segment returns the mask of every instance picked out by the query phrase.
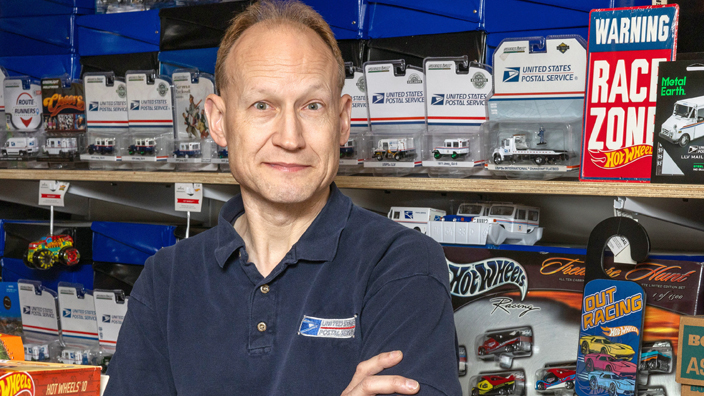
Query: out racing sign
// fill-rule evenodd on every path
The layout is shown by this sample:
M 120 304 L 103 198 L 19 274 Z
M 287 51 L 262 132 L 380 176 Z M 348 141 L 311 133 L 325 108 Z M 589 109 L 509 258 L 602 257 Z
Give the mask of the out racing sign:
M 587 180 L 646 182 L 650 181 L 657 81 L 659 63 L 675 60 L 678 13 L 678 5 L 639 7 L 593 10 L 590 14 L 589 47 L 582 164 L 580 179 Z

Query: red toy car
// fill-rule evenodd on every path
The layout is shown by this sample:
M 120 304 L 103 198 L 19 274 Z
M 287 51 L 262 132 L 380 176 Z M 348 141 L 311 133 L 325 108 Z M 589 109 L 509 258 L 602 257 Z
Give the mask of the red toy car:
M 524 345 L 528 348 L 526 352 L 530 351 L 530 335 L 527 334 L 528 330 L 510 330 L 508 331 L 495 332 L 486 334 L 484 342 L 478 347 L 477 352 L 480 357 L 488 354 L 503 353 L 510 353 L 516 351 L 522 350 Z
M 584 357 L 587 372 L 591 372 L 596 370 L 609 371 L 622 377 L 631 378 L 635 378 L 637 368 L 636 364 L 631 362 L 617 359 L 610 355 L 598 353 L 594 353 L 588 354 Z

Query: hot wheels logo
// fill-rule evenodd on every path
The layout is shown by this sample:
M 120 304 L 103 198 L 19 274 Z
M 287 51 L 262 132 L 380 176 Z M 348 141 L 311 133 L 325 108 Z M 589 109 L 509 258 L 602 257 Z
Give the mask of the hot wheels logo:
M 0 394 L 10 396 L 35 396 L 35 386 L 32 377 L 28 374 L 24 372 L 12 372 L 0 377 Z
M 589 152 L 592 162 L 598 167 L 604 169 L 614 169 L 626 166 L 642 158 L 652 157 L 652 145 L 641 144 L 620 149 L 607 151 L 595 150 L 590 150 Z
M 514 285 L 521 291 L 521 301 L 525 298 L 528 286 L 528 282 L 525 269 L 517 262 L 507 258 L 495 258 L 473 263 L 465 264 L 457 264 L 447 260 L 450 278 L 450 286 L 451 294 L 460 297 L 473 297 L 478 296 L 490 290 L 506 285 Z

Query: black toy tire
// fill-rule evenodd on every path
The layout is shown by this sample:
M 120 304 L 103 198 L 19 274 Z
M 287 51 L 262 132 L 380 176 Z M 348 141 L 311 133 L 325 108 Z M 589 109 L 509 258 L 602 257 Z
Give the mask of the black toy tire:
M 574 387 L 574 382 L 572 381 L 567 381 L 565 386 L 567 390 L 568 389 L 573 389 Z
M 378 161 L 382 161 L 383 159 L 383 155 L 381 154 L 376 154 L 375 157 Z
M 541 382 L 541 383 L 538 384 L 537 387 L 538 390 L 545 390 L 546 388 L 545 384 Z
M 687 146 L 690 142 L 691 140 L 689 135 L 688 134 L 684 134 L 678 141 L 678 145 L 681 147 L 683 147 Z
M 402 158 L 402 157 L 400 153 L 396 153 L 394 156 L 394 158 L 396 161 L 400 161 Z
M 493 158 L 494 162 L 496 165 L 501 164 L 502 160 L 501 156 L 499 154 L 495 154 Z
M 539 166 L 545 164 L 546 160 L 544 156 L 536 156 L 534 159 L 535 164 Z
M 37 269 L 41 269 L 43 270 L 50 269 L 53 265 L 53 256 L 52 252 L 47 249 L 38 249 L 33 256 L 33 260 L 35 265 Z

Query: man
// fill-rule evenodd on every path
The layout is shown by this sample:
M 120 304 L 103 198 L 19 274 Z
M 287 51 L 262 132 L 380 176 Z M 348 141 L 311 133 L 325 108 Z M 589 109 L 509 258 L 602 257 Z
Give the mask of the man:
M 162 250 L 149 260 L 133 290 L 118 347 L 110 366 L 107 395 L 364 395 L 387 394 L 459 395 L 457 351 L 445 260 L 440 246 L 426 236 L 357 207 L 334 186 L 333 179 L 337 171 L 340 145 L 347 141 L 350 129 L 351 97 L 340 95 L 344 79 L 343 61 L 331 30 L 318 14 L 300 2 L 263 2 L 256 4 L 235 19 L 221 43 L 216 68 L 216 82 L 221 96 L 210 95 L 205 104 L 212 138 L 220 146 L 230 147 L 229 162 L 233 175 L 240 184 L 241 194 L 223 206 L 217 227 Z

